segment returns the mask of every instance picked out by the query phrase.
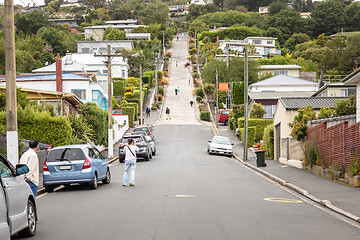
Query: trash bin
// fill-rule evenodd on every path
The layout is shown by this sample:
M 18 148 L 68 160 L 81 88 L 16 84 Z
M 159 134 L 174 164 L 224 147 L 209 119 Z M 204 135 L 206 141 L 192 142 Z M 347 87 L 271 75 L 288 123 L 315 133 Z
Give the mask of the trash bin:
M 256 155 L 256 161 L 257 167 L 265 167 L 267 166 L 265 162 L 265 154 L 266 150 L 257 150 L 255 151 Z

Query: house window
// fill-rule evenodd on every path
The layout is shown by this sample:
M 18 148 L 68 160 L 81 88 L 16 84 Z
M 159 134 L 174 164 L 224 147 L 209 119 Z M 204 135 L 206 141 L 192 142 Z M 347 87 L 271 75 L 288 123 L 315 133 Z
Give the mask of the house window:
M 106 52 L 108 50 L 105 48 L 99 48 L 98 51 L 101 52 Z
M 280 74 L 288 76 L 288 70 L 274 70 L 274 75 L 279 75 Z
M 90 51 L 90 49 L 88 48 L 82 48 L 82 53 L 89 53 Z
M 125 78 L 126 77 L 125 74 L 125 70 L 123 68 L 122 73 L 122 77 Z
M 79 99 L 84 100 L 86 100 L 86 90 L 84 89 L 72 89 L 71 92 L 72 94 L 76 95 Z
M 90 34 L 92 33 L 92 29 L 85 29 L 85 33 Z
M 340 96 L 343 97 L 347 97 L 348 95 L 348 89 L 340 89 Z
M 108 72 L 108 70 L 107 69 L 103 69 L 103 74 L 107 74 Z
M 260 44 L 263 42 L 261 40 L 257 39 L 251 41 L 253 42 L 251 43 L 256 44 Z
M 273 41 L 272 40 L 268 40 L 267 43 L 268 45 L 272 45 L 273 43 Z
M 114 51 L 119 50 L 125 49 L 122 47 L 114 47 L 112 48 Z

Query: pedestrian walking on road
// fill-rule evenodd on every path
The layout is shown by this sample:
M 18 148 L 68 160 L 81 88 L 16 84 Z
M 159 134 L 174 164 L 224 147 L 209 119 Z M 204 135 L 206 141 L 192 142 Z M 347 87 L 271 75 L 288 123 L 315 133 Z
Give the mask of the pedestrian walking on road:
M 191 99 L 190 102 L 191 108 L 193 105 L 193 101 Z
M 188 82 L 189 86 L 190 85 L 191 79 L 189 77 Z
M 135 180 L 136 160 L 136 152 L 140 151 L 138 150 L 140 149 L 136 146 L 136 142 L 132 139 L 134 138 L 129 138 L 128 141 L 128 146 L 127 144 L 124 148 L 125 154 L 125 165 L 123 179 L 123 186 L 126 187 L 128 182 L 128 173 L 130 168 L 131 168 L 130 177 L 130 182 L 129 186 L 134 186 Z
M 35 198 L 37 194 L 39 182 L 39 160 L 37 155 L 36 152 L 39 148 L 39 144 L 37 140 L 33 139 L 29 141 L 29 149 L 21 156 L 20 160 L 20 164 L 25 164 L 29 167 L 29 172 L 23 175 L 24 178 L 27 183 L 30 187 L 32 191 Z
M 178 61 L 176 61 L 176 67 L 178 67 Z
M 146 109 L 146 116 L 149 117 L 150 117 L 150 109 L 149 105 Z
M 176 87 L 175 89 L 175 95 L 179 94 L 178 93 L 178 89 Z
M 166 112 L 165 110 L 166 116 L 166 120 L 171 119 L 170 114 L 170 110 L 167 106 L 166 108 Z

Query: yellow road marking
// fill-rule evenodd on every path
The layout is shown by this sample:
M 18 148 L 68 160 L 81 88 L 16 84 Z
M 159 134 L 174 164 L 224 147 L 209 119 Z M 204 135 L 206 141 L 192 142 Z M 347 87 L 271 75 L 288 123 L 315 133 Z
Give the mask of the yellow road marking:
M 264 198 L 264 200 L 269 201 L 278 202 L 293 203 L 303 203 L 303 201 L 294 199 L 277 198 L 276 198 Z

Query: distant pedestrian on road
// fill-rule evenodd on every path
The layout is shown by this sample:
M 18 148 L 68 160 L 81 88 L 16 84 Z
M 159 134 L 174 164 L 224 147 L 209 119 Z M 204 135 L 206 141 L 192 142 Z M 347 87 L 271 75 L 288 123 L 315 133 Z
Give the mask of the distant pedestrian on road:
M 176 67 L 178 67 L 178 61 L 176 61 Z
M 171 119 L 170 114 L 170 110 L 167 106 L 166 108 L 166 112 L 165 110 L 166 116 L 166 120 Z
M 146 116 L 149 117 L 150 117 L 150 109 L 149 105 L 146 109 Z
M 178 89 L 176 87 L 175 89 L 175 95 L 179 94 L 178 93 Z
M 130 177 L 130 182 L 129 186 L 134 186 L 135 179 L 136 161 L 136 152 L 140 151 L 138 150 L 140 149 L 136 146 L 136 142 L 132 139 L 134 138 L 129 138 L 128 141 L 128 146 L 127 144 L 124 148 L 125 154 L 125 165 L 123 179 L 123 186 L 126 187 L 128 182 L 128 176 L 129 168 L 131 168 Z
M 190 102 L 191 108 L 193 105 L 193 101 L 191 99 Z
M 29 141 L 29 149 L 21 156 L 20 160 L 20 164 L 25 164 L 29 167 L 29 172 L 23 175 L 24 178 L 27 183 L 30 187 L 32 191 L 35 198 L 37 194 L 39 182 L 39 160 L 37 155 L 36 152 L 39 148 L 39 144 L 37 140 L 33 139 Z
M 191 79 L 189 77 L 188 82 L 189 86 L 190 84 Z

